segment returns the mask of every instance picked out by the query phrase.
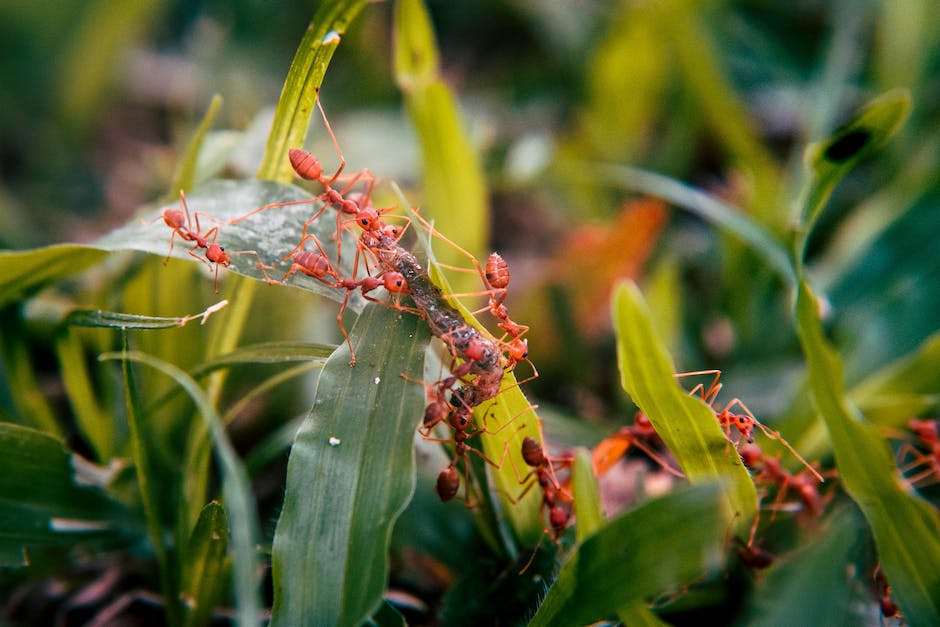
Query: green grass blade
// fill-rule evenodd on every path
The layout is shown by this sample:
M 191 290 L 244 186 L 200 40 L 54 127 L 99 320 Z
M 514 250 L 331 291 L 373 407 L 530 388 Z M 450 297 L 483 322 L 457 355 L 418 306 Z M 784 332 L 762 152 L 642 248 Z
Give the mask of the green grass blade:
M 429 16 L 422 0 L 397 0 L 395 8 L 395 44 L 394 55 L 396 80 L 404 95 L 406 108 L 417 130 L 421 146 L 425 217 L 434 221 L 439 231 L 446 234 L 469 252 L 479 258 L 485 247 L 489 229 L 487 191 L 479 156 L 463 130 L 456 100 L 447 85 L 441 80 L 437 48 Z M 461 252 L 441 245 L 437 258 L 443 264 L 467 266 L 468 260 Z M 451 273 L 451 281 L 461 292 L 479 289 L 479 280 L 471 275 Z
M 178 592 L 178 553 L 168 546 L 164 537 L 162 522 L 164 518 L 157 492 L 158 477 L 155 475 L 151 461 L 151 449 L 147 426 L 143 421 L 138 405 L 137 384 L 130 361 L 125 359 L 121 363 L 125 389 L 125 401 L 129 432 L 131 456 L 134 463 L 139 495 L 143 506 L 150 542 L 158 561 L 161 585 L 164 595 L 167 600 L 167 622 L 172 625 L 180 625 L 181 609 Z M 122 334 L 122 343 L 125 353 L 128 346 L 128 338 L 126 332 Z
M 378 609 L 386 585 L 388 548 L 392 526 L 409 499 L 415 484 L 413 441 L 426 398 L 422 386 L 403 380 L 401 373 L 420 379 L 428 332 L 417 318 L 372 304 L 362 313 L 351 334 L 358 365 L 349 367 L 349 351 L 344 345 L 329 359 L 319 379 L 314 406 L 297 435 L 290 455 L 285 500 L 275 535 L 272 561 L 275 594 L 272 625 L 359 625 Z
M 665 592 L 673 591 L 694 578 L 720 568 L 723 561 L 722 539 L 728 522 L 722 514 L 723 491 L 715 484 L 701 484 L 679 490 L 661 498 L 650 501 L 614 519 L 577 547 L 571 557 L 562 567 L 556 580 L 529 625 L 535 627 L 546 625 L 584 625 L 613 616 L 622 609 L 631 607 L 638 601 L 648 601 Z
M 226 509 L 228 514 L 233 562 L 234 596 L 237 606 L 237 620 L 240 625 L 260 624 L 260 610 L 257 549 L 259 537 L 259 527 L 246 472 L 227 436 L 218 414 L 203 391 L 189 375 L 172 365 L 148 355 L 132 351 L 117 353 L 104 353 L 99 358 L 103 360 L 119 359 L 125 362 L 133 361 L 145 364 L 167 375 L 183 388 L 193 400 L 209 431 L 219 464 Z
M 326 360 L 336 349 L 336 345 L 289 341 L 273 341 L 250 344 L 243 346 L 194 367 L 192 373 L 195 379 L 217 370 L 240 365 L 268 363 L 266 364 L 318 361 Z
M 0 251 L 0 305 L 23 298 L 47 285 L 79 272 L 103 260 L 107 253 L 86 245 L 64 244 L 23 251 Z
M 289 148 L 303 146 L 311 116 L 315 110 L 316 98 L 327 67 L 348 25 L 365 5 L 366 0 L 326 0 L 319 7 L 298 47 L 285 81 L 268 138 L 262 163 L 257 174 L 258 178 L 274 181 L 289 182 L 294 176 L 288 157 Z
M 575 459 L 572 471 L 572 495 L 574 499 L 575 513 L 577 517 L 576 536 L 578 542 L 582 542 L 604 525 L 604 517 L 601 507 L 597 479 L 594 475 L 590 454 L 587 449 L 580 447 L 575 450 Z
M 879 149 L 899 130 L 908 116 L 910 108 L 910 96 L 907 90 L 897 89 L 888 92 L 871 101 L 855 118 L 834 132 L 831 137 L 807 147 L 804 158 L 810 174 L 797 205 L 800 211 L 795 241 L 794 253 L 798 261 L 802 262 L 808 236 L 837 183 L 866 156 Z
M 867 418 L 874 423 L 898 427 L 904 426 L 907 420 L 940 405 L 940 333 L 935 333 L 928 338 L 913 352 L 889 364 L 870 375 L 849 390 L 849 399 L 860 408 Z
M 669 624 L 659 618 L 649 607 L 645 602 L 635 601 L 617 612 L 617 617 L 624 625 L 628 625 L 632 627 L 667 627 Z
M 177 166 L 176 172 L 168 191 L 168 199 L 172 200 L 177 197 L 180 190 L 191 190 L 196 183 L 198 157 L 206 135 L 209 131 L 223 102 L 221 95 L 215 94 L 212 99 L 206 113 L 189 142 Z
M 93 120 L 100 119 L 103 96 L 109 92 L 108 85 L 114 81 L 131 49 L 144 39 L 148 24 L 161 22 L 161 13 L 169 6 L 144 0 L 131 0 L 123 4 L 120 11 L 114 11 L 114 5 L 106 0 L 97 0 L 79 5 L 80 12 L 65 32 L 69 36 L 55 60 L 61 91 L 53 101 L 59 108 L 59 115 L 83 129 Z
M 892 586 L 895 598 L 910 624 L 940 624 L 940 530 L 940 519 L 934 509 L 923 500 L 904 491 L 898 480 L 898 473 L 890 449 L 871 426 L 857 421 L 845 400 L 843 389 L 843 366 L 840 358 L 824 337 L 816 300 L 807 285 L 801 284 L 796 309 L 798 332 L 809 369 L 808 375 L 813 401 L 828 429 L 841 479 L 847 492 L 859 506 L 871 527 L 883 569 Z
M 778 211 L 776 202 L 780 184 L 780 174 L 773 157 L 762 141 L 744 102 L 736 95 L 734 87 L 721 66 L 720 53 L 702 22 L 702 11 L 696 3 L 681 3 L 667 5 L 668 14 L 662 17 L 664 36 L 669 38 L 674 51 L 675 58 L 682 72 L 682 82 L 692 95 L 696 107 L 716 134 L 720 149 L 730 152 L 730 167 L 743 172 L 753 190 L 753 204 L 747 209 L 775 232 L 782 233 L 785 229 L 787 216 Z
M 224 508 L 217 502 L 211 502 L 203 508 L 184 552 L 183 579 L 181 594 L 185 602 L 185 627 L 196 627 L 209 624 L 212 610 L 216 607 L 226 575 L 226 553 L 228 545 L 228 527 L 226 521 Z
M 729 445 L 713 411 L 698 398 L 688 395 L 676 382 L 671 358 L 654 333 L 650 314 L 637 287 L 626 281 L 616 288 L 613 301 L 613 313 L 622 386 L 647 416 L 692 483 L 721 480 L 725 508 L 729 515 L 735 515 L 738 530 L 747 529 L 756 510 L 757 500 L 754 484 L 739 457 Z
M 232 404 L 223 417 L 223 423 L 229 424 L 243 411 L 251 407 L 261 397 L 282 383 L 298 376 L 306 374 L 315 369 L 319 369 L 323 367 L 325 360 L 319 361 L 309 361 L 277 373 L 261 381 L 243 394 L 238 401 Z
M 146 330 L 176 328 L 181 327 L 194 320 L 200 320 L 203 325 L 210 315 L 227 304 L 227 301 L 222 301 L 199 314 L 180 317 L 168 317 L 150 316 L 100 310 L 73 310 L 63 319 L 63 325 L 98 328 L 129 329 L 142 329 Z
M 86 353 L 84 345 L 78 335 L 64 325 L 55 334 L 54 347 L 67 397 L 74 414 L 76 423 L 82 435 L 92 448 L 98 461 L 106 462 L 114 457 L 115 439 L 115 430 L 112 416 L 103 409 L 97 398 L 86 360 Z
M 10 396 L 17 421 L 23 424 L 37 428 L 49 434 L 61 437 L 65 435 L 56 415 L 39 382 L 23 320 L 19 308 L 11 307 L 0 311 L 0 360 L 3 365 L 0 369 L 5 379 L 5 390 Z
M 634 167 L 610 164 L 587 164 L 579 166 L 593 181 L 602 181 L 629 190 L 637 191 L 663 199 L 698 216 L 724 230 L 749 246 L 754 253 L 776 271 L 783 280 L 792 285 L 796 285 L 796 274 L 785 247 L 777 238 L 752 219 L 743 211 L 714 198 L 703 191 L 666 176 Z

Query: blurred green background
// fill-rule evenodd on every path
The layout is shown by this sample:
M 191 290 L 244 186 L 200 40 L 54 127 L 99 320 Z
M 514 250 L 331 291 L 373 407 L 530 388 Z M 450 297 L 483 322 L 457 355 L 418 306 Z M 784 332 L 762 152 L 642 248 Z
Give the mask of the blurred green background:
M 937 248 L 935 167 L 937 151 L 937 6 L 931 2 L 669 2 L 429 2 L 441 50 L 443 75 L 461 99 L 465 122 L 482 156 L 491 193 L 491 246 L 506 255 L 514 272 L 513 307 L 538 330 L 530 339 L 543 371 L 543 390 L 561 390 L 567 405 L 598 393 L 598 383 L 611 380 L 578 356 L 605 343 L 606 293 L 616 275 L 643 276 L 649 266 L 677 274 L 687 291 L 676 345 L 684 350 L 681 367 L 726 366 L 754 355 L 785 357 L 794 335 L 779 319 L 781 305 L 753 292 L 753 257 L 696 219 L 672 210 L 623 208 L 631 193 L 599 182 L 570 163 L 600 160 L 648 168 L 723 195 L 782 237 L 786 232 L 802 146 L 835 127 L 867 97 L 897 86 L 911 87 L 915 112 L 899 138 L 840 187 L 809 252 L 834 308 L 852 376 L 862 375 L 882 359 L 903 354 L 935 328 Z M 0 76 L 0 242 L 10 248 L 92 239 L 127 220 L 134 210 L 164 192 L 184 143 L 215 92 L 226 96 L 216 127 L 244 132 L 217 141 L 246 142 L 265 131 L 265 120 L 311 11 L 307 3 L 233 2 L 123 3 L 33 3 L 13 1 L 0 8 Z M 414 139 L 389 67 L 391 5 L 372 5 L 354 22 L 326 77 L 322 96 L 352 167 L 365 167 L 408 186 L 420 177 Z M 226 163 L 231 173 L 253 172 L 253 163 Z
M 781 241 L 790 241 L 793 206 L 803 178 L 802 148 L 830 133 L 871 97 L 896 87 L 909 88 L 914 109 L 905 126 L 884 150 L 855 169 L 837 189 L 809 244 L 807 263 L 818 293 L 827 299 L 826 323 L 846 364 L 849 386 L 912 350 L 940 327 L 940 176 L 940 4 L 922 0 L 573 2 L 488 0 L 479 2 L 428 2 L 441 53 L 442 75 L 458 96 L 466 129 L 480 153 L 489 190 L 489 245 L 508 260 L 514 276 L 509 302 L 514 318 L 531 326 L 529 350 L 542 376 L 526 386 L 528 396 L 542 404 L 549 438 L 561 445 L 590 445 L 625 422 L 631 406 L 620 390 L 609 317 L 609 292 L 616 279 L 629 276 L 643 284 L 658 325 L 682 370 L 721 368 L 725 384 L 766 422 L 806 419 L 803 360 L 791 319 L 792 300 L 785 284 L 757 254 L 695 215 L 647 197 L 640 185 L 606 175 L 594 164 L 613 163 L 647 169 L 695 186 L 737 207 Z M 137 209 L 165 195 L 184 147 L 215 93 L 226 98 L 202 157 L 205 171 L 224 176 L 250 176 L 257 170 L 273 106 L 312 11 L 309 2 L 123 2 L 36 3 L 13 0 L 0 8 L 0 246 L 19 249 L 60 242 L 89 242 L 131 219 Z M 420 205 L 421 166 L 416 138 L 391 71 L 391 3 L 369 5 L 347 31 L 323 82 L 322 100 L 351 169 L 365 168 L 395 181 Z M 267 313 L 300 326 L 311 307 L 294 296 L 263 302 Z M 94 276 L 85 275 L 80 288 L 62 290 L 84 307 L 101 306 L 106 297 L 94 291 Z M 303 412 L 307 399 L 299 388 L 296 401 L 266 400 L 287 414 Z M 330 155 L 331 146 L 315 120 L 311 141 L 319 155 Z M 331 305 L 316 330 L 319 340 L 333 335 Z M 247 335 L 270 338 L 270 328 L 258 323 Z M 274 500 L 281 484 L 273 481 L 266 495 Z M 290 324 L 277 329 L 293 338 Z

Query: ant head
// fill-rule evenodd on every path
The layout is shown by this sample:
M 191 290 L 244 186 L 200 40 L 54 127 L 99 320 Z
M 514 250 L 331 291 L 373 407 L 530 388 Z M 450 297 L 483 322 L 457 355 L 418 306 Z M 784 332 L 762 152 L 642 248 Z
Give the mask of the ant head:
M 752 443 L 753 439 L 754 419 L 746 414 L 732 414 L 730 417 L 732 423 L 745 438 L 748 443 Z
M 637 411 L 634 417 L 634 426 L 638 427 L 642 429 L 653 429 L 653 426 L 649 419 L 643 411 Z
M 449 413 L 449 424 L 456 430 L 462 431 L 468 427 L 470 422 L 470 410 L 462 406 L 459 406 Z
M 359 226 L 365 231 L 379 231 L 383 225 L 379 219 L 379 214 L 373 207 L 365 207 L 358 210 L 356 220 Z
M 214 244 L 209 244 L 206 250 L 206 258 L 210 261 L 227 267 L 231 262 L 230 257 L 224 252 L 224 248 L 222 246 L 212 243 Z
M 508 344 L 507 349 L 510 359 L 515 362 L 522 361 L 528 357 L 528 351 L 527 340 L 517 338 Z
M 398 240 L 402 233 L 402 229 L 398 225 L 388 224 L 383 224 L 380 230 L 383 234 L 393 239 Z
M 408 289 L 404 277 L 400 272 L 388 271 L 384 273 L 384 286 L 389 292 L 400 293 L 406 293 Z

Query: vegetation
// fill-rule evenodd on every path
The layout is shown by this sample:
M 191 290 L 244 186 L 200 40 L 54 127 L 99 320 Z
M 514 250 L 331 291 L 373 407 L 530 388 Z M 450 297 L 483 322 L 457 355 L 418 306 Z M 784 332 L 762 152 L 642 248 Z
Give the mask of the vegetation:
M 940 22 L 928 0 L 894 3 L 595 2 L 580 6 L 323 0 L 312 15 L 247 3 L 218 7 L 140 3 L 117 15 L 107 2 L 0 7 L 0 67 L 11 86 L 0 99 L 4 213 L 0 217 L 0 373 L 0 553 L 5 620 L 13 624 L 352 624 L 682 624 L 705 619 L 728 624 L 940 624 L 937 407 L 940 390 L 937 327 L 938 145 L 935 81 Z M 323 190 L 331 184 L 361 209 L 372 171 L 376 224 L 407 226 L 402 240 L 446 295 L 412 281 L 412 297 L 395 298 L 338 281 L 393 271 L 399 244 L 336 209 Z M 467 318 L 460 331 L 509 354 L 490 370 L 419 304 L 419 292 Z M 495 248 L 509 261 L 508 314 L 494 318 L 496 290 L 473 269 Z M 287 150 L 303 145 L 324 162 L 326 175 L 297 185 Z M 295 269 L 302 231 L 332 259 L 329 273 Z M 426 407 L 437 395 L 448 403 L 443 424 L 421 426 Z M 457 499 L 441 503 L 441 481 L 449 467 L 461 477 Z M 496 398 L 469 402 L 492 371 L 503 377 Z M 512 357 L 510 342 L 522 338 L 514 320 L 528 325 L 529 359 Z M 456 426 L 451 417 L 473 409 L 474 425 Z M 453 443 L 465 434 L 472 449 L 462 460 Z M 333 328 L 339 302 L 348 337 Z M 189 222 L 170 224 L 185 201 Z

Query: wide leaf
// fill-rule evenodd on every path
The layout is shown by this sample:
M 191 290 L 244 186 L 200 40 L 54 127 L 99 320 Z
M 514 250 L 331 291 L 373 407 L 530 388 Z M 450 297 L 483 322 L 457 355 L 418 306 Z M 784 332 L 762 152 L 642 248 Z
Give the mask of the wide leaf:
M 756 511 L 757 499 L 753 481 L 735 451 L 730 446 L 716 418 L 715 412 L 699 399 L 684 392 L 674 378 L 674 368 L 670 356 L 654 332 L 650 314 L 637 287 L 630 281 L 616 287 L 613 303 L 613 315 L 617 337 L 618 359 L 623 387 L 649 419 L 692 483 L 721 480 L 725 507 L 730 515 L 735 515 L 739 529 L 746 529 Z
M 715 484 L 701 484 L 676 491 L 661 498 L 650 501 L 614 519 L 578 546 L 565 564 L 532 621 L 530 627 L 546 625 L 582 625 L 608 618 L 640 601 L 648 601 L 665 592 L 673 591 L 691 580 L 720 568 L 723 562 L 722 536 L 728 524 L 720 506 L 725 497 Z
M 847 492 L 862 510 L 872 530 L 883 570 L 893 589 L 895 598 L 911 624 L 940 624 L 940 536 L 940 520 L 935 509 L 923 500 L 906 492 L 898 481 L 898 472 L 890 448 L 873 427 L 856 419 L 846 402 L 843 389 L 843 366 L 840 358 L 823 336 L 817 300 L 806 285 L 801 284 L 797 305 L 798 332 L 809 369 L 808 375 L 813 401 L 828 429 L 841 479 Z
M 115 535 L 120 528 L 126 530 L 128 514 L 122 505 L 112 500 L 101 490 L 90 485 L 78 470 L 81 466 L 60 440 L 36 430 L 8 423 L 0 423 L 0 529 L 0 556 L 7 558 L 1 563 L 5 566 L 22 566 L 28 563 L 27 546 L 47 544 L 72 544 L 84 539 Z
M 392 526 L 410 497 L 415 485 L 413 440 L 423 409 L 425 395 L 423 387 L 405 380 L 401 374 L 420 379 L 428 332 L 416 317 L 371 304 L 361 315 L 351 333 L 358 364 L 350 368 L 348 349 L 342 347 L 329 359 L 319 379 L 314 406 L 299 431 L 291 451 L 284 504 L 275 534 L 273 550 L 274 604 L 272 620 L 275 625 L 359 625 L 378 609 L 387 581 L 387 556 Z

